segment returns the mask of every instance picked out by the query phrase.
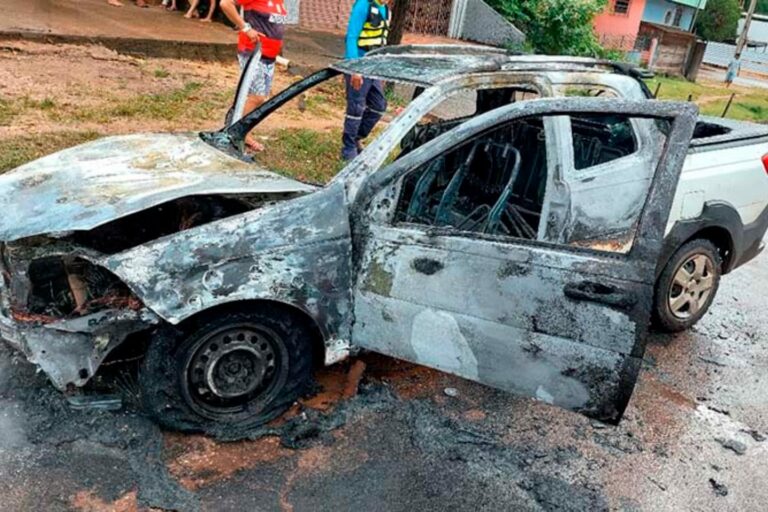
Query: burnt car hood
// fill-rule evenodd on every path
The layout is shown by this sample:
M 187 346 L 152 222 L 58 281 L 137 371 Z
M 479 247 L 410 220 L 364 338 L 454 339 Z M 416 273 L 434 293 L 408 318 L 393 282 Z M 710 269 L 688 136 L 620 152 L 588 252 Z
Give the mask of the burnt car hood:
M 235 159 L 206 144 L 196 133 L 177 134 L 140 134 L 108 137 L 61 151 L 24 165 L 0 177 L 0 241 L 11 241 L 35 235 L 88 230 L 121 217 L 185 196 L 216 194 L 309 193 L 317 188 L 262 169 L 255 164 Z

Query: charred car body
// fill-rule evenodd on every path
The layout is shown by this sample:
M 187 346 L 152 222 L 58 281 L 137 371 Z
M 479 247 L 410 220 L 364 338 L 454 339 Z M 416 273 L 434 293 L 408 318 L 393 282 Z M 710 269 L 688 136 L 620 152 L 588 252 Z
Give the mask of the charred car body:
M 314 365 L 335 363 L 360 348 L 399 357 L 613 422 L 620 420 L 638 375 L 675 191 L 697 122 L 695 107 L 685 104 L 587 98 L 525 99 L 559 95 L 560 88 L 602 85 L 621 91 L 639 83 L 612 64 L 590 60 L 508 56 L 500 51 L 470 47 L 405 47 L 379 51 L 359 60 L 342 62 L 289 87 L 249 115 L 216 133 L 111 137 L 60 152 L 20 167 L 0 178 L 0 202 L 7 213 L 0 224 L 0 334 L 40 367 L 61 391 L 85 386 L 114 348 L 150 340 L 139 378 L 147 411 L 167 427 L 208 432 L 222 425 L 253 426 L 275 417 L 304 390 Z M 414 86 L 414 100 L 365 150 L 324 187 L 301 183 L 260 168 L 241 153 L 243 136 L 270 113 L 309 88 L 348 71 Z M 438 106 L 469 91 L 476 112 L 437 121 L 428 115 Z M 586 171 L 574 182 L 568 170 Z M 707 276 L 691 273 L 700 284 Z

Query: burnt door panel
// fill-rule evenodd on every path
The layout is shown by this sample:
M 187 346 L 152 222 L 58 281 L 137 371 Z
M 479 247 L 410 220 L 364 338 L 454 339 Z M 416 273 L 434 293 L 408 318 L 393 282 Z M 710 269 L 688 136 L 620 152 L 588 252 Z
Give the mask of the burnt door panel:
M 381 179 L 379 192 L 361 200 L 369 212 L 368 223 L 358 234 L 362 249 L 355 293 L 353 342 L 364 348 L 424 365 L 582 413 L 609 422 L 617 422 L 623 414 L 639 372 L 650 313 L 655 261 L 659 254 L 661 237 L 695 117 L 687 106 L 624 102 L 610 106 L 590 100 L 548 101 L 525 104 L 527 117 L 537 113 L 566 114 L 569 109 L 612 109 L 632 115 L 657 114 L 674 120 L 639 217 L 626 255 L 608 248 L 575 247 L 547 240 L 528 240 L 488 232 L 462 231 L 451 225 L 429 225 L 429 214 L 419 216 L 422 224 L 399 222 L 397 210 L 387 217 L 380 214 L 393 197 L 385 179 Z M 457 139 L 477 146 L 477 137 L 495 133 L 488 126 L 464 127 L 428 143 L 432 152 L 422 151 L 422 157 L 390 171 L 394 190 L 407 193 L 408 174 L 449 151 L 463 151 Z M 562 178 L 557 172 L 568 153 L 561 154 L 560 134 L 547 133 L 548 183 L 544 201 Z M 523 111 L 515 106 L 495 111 L 494 127 L 523 117 Z M 465 208 L 477 210 L 476 203 Z

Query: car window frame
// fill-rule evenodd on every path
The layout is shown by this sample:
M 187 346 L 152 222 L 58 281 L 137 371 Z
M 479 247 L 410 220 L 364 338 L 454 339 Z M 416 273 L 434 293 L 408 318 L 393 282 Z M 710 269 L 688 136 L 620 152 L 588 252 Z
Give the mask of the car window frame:
M 493 115 L 493 121 L 488 121 L 488 114 L 484 114 L 478 119 L 464 124 L 424 145 L 405 157 L 402 161 L 392 163 L 380 172 L 369 175 L 351 204 L 350 213 L 353 219 L 353 238 L 365 237 L 372 224 L 385 228 L 414 231 L 430 239 L 437 236 L 452 237 L 497 243 L 502 247 L 516 247 L 555 250 L 589 255 L 599 261 L 621 262 L 629 272 L 640 274 L 646 271 L 646 267 L 655 267 L 655 262 L 647 261 L 644 257 L 647 247 L 656 241 L 646 233 L 653 229 L 647 211 L 652 202 L 660 202 L 663 208 L 668 201 L 667 217 L 670 213 L 674 193 L 670 193 L 668 198 L 661 195 L 669 193 L 664 188 L 672 178 L 679 180 L 679 175 L 673 177 L 661 172 L 660 167 L 662 160 L 668 166 L 677 166 L 675 159 L 684 159 L 687 151 L 680 155 L 675 147 L 687 134 L 689 123 L 692 134 L 698 113 L 696 107 L 679 102 L 662 102 L 654 101 L 650 104 L 636 100 L 621 100 L 629 116 L 645 119 L 652 123 L 654 119 L 665 118 L 681 123 L 683 129 L 671 132 L 678 138 L 668 137 L 664 150 L 656 164 L 647 196 L 638 218 L 637 227 L 631 248 L 625 253 L 610 252 L 592 248 L 547 241 L 533 240 L 475 233 L 471 237 L 461 236 L 467 233 L 452 229 L 429 227 L 411 223 L 394 223 L 394 211 L 396 206 L 392 192 L 399 193 L 399 184 L 404 176 L 425 163 L 435 151 L 452 138 L 451 132 L 475 129 L 476 124 L 482 122 L 483 128 L 472 133 L 471 137 L 480 136 L 507 120 L 524 117 L 509 107 L 519 109 L 537 103 L 530 115 L 537 115 L 537 108 L 550 108 L 539 115 L 552 117 L 566 116 L 575 112 L 588 114 L 587 106 L 596 105 L 603 101 L 591 99 L 581 100 L 581 104 L 571 105 L 573 98 L 545 98 L 510 104 L 497 110 L 504 111 Z M 449 151 L 457 146 L 457 142 L 451 142 L 441 151 Z M 593 111 L 599 113 L 603 111 L 596 106 Z M 375 201 L 379 207 L 373 207 Z

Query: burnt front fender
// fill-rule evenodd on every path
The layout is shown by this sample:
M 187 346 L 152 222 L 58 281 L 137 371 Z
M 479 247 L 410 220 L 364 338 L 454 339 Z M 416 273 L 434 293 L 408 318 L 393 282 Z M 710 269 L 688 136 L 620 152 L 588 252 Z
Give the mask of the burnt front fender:
M 337 338 L 348 339 L 351 312 L 350 272 L 351 250 L 349 221 L 343 185 L 335 184 L 307 195 L 169 236 L 105 259 L 103 263 L 129 286 L 145 305 L 171 324 L 177 324 L 197 313 L 215 306 L 247 300 L 269 300 L 282 302 L 301 309 L 314 319 L 326 340 Z
M 159 322 L 159 318 L 149 310 L 106 310 L 81 317 L 63 320 L 47 324 L 26 324 L 15 322 L 0 314 L 0 337 L 22 352 L 31 363 L 38 365 L 49 378 L 56 388 L 63 391 L 70 386 L 81 387 L 88 382 L 112 350 L 123 343 L 129 335 L 143 330 Z

